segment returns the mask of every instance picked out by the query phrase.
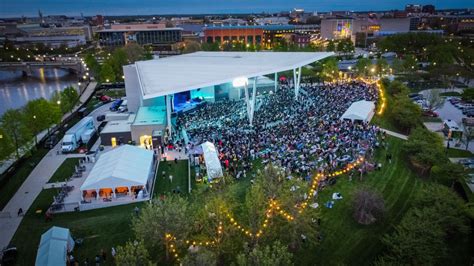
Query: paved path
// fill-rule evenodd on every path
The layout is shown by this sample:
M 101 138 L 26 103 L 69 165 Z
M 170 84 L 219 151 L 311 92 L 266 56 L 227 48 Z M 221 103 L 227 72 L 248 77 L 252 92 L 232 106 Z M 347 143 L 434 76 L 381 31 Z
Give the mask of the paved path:
M 405 140 L 409 139 L 408 138 L 408 136 L 395 132 L 385 129 L 381 128 L 381 131 L 386 132 L 386 134 L 387 134 L 391 136 L 395 137 Z
M 62 143 L 58 143 L 55 148 L 50 150 L 48 153 L 33 170 L 16 193 L 7 204 L 2 211 L 4 218 L 0 218 L 0 249 L 8 245 L 21 222 L 22 217 L 17 217 L 17 213 L 20 207 L 25 212 L 27 211 L 41 191 L 43 187 L 48 181 L 57 169 L 64 161 L 66 158 L 81 157 L 85 156 L 81 154 L 71 154 L 69 155 L 57 154 L 57 150 Z M 10 213 L 10 217 L 6 217 L 6 213 Z

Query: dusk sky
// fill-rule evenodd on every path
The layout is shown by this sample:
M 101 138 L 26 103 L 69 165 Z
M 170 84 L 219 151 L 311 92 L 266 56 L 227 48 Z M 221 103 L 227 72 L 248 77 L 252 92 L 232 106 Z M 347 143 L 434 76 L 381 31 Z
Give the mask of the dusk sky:
M 423 4 L 431 4 L 435 5 L 437 9 L 454 8 L 474 8 L 474 1 L 470 0 L 437 0 L 433 1 L 429 0 L 405 0 L 401 1 L 397 0 L 367 0 L 363 1 L 343 0 L 298 0 L 294 1 L 282 0 L 262 1 L 264 0 L 17 0 L 0 0 L 0 17 L 29 16 L 37 16 L 39 9 L 46 15 L 64 14 L 74 16 L 79 16 L 81 12 L 85 15 L 94 15 L 98 14 L 107 15 L 139 15 L 162 14 L 196 14 L 219 13 L 243 13 L 274 12 L 296 8 L 303 8 L 308 11 L 354 10 L 355 11 L 369 11 L 397 9 L 403 9 L 405 5 L 410 3 Z

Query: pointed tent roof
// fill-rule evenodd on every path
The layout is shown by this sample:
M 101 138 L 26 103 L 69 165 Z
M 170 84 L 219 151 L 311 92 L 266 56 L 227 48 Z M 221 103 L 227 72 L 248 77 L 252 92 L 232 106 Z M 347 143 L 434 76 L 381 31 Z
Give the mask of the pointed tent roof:
M 60 227 L 53 226 L 46 232 L 41 236 L 40 244 L 38 250 L 35 265 L 39 266 L 48 265 L 66 265 L 67 256 L 67 252 L 72 250 L 74 247 L 74 241 L 71 236 L 69 229 Z
M 153 152 L 136 146 L 127 145 L 123 145 L 101 155 L 97 161 L 80 189 L 85 190 L 105 188 L 127 187 L 134 186 L 146 186 L 152 166 L 153 160 Z

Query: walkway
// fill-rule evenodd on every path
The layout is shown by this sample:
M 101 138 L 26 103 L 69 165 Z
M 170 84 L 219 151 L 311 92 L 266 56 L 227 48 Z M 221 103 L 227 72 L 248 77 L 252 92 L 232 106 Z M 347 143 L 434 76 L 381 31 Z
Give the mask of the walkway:
M 21 222 L 23 216 L 17 217 L 17 213 L 20 207 L 26 212 L 42 190 L 45 185 L 60 165 L 64 162 L 66 158 L 81 157 L 85 157 L 82 154 L 58 155 L 56 151 L 60 148 L 61 143 L 58 143 L 55 148 L 50 150 L 48 153 L 33 170 L 16 193 L 7 204 L 2 211 L 4 218 L 0 218 L 0 249 L 8 245 Z M 9 217 L 4 214 L 10 213 Z
M 385 129 L 381 128 L 379 129 L 383 132 L 385 132 L 389 135 L 395 137 L 405 140 L 408 140 L 408 136 L 395 132 Z

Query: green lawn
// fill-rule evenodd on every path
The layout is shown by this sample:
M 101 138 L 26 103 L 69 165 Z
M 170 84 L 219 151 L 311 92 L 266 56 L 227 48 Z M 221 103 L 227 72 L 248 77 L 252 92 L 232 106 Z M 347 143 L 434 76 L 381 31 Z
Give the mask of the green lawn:
M 458 149 L 449 148 L 447 152 L 448 157 L 451 158 L 469 157 L 472 157 L 473 155 L 470 151 L 466 150 Z
M 157 196 L 167 193 L 172 193 L 173 189 L 180 189 L 181 193 L 188 194 L 188 160 L 180 160 L 176 163 L 173 161 L 166 161 L 168 162 L 161 161 L 159 167 L 155 181 L 154 190 L 154 195 Z M 172 174 L 173 178 L 171 183 L 169 177 Z M 163 172 L 165 173 L 164 175 L 165 177 L 163 179 Z M 192 177 L 191 181 L 195 180 Z
M 35 166 L 39 163 L 49 150 L 41 148 L 37 149 L 39 150 L 33 152 L 33 155 L 26 160 L 20 167 L 15 170 L 15 174 L 2 186 L 0 188 L 0 210 L 3 209 L 8 202 L 13 196 L 29 175 L 33 170 Z
M 81 158 L 67 158 L 56 171 L 47 183 L 63 182 L 69 178 L 74 172 L 75 171 L 75 167 L 78 163 L 80 159 Z
M 306 250 L 300 254 L 298 264 L 305 265 L 343 265 L 347 264 L 356 265 L 369 265 L 383 249 L 380 240 L 381 235 L 391 231 L 400 220 L 410 205 L 411 200 L 418 192 L 422 182 L 408 168 L 401 152 L 403 141 L 389 136 L 390 150 L 393 158 L 391 164 L 385 161 L 385 151 L 379 149 L 377 156 L 383 165 L 381 170 L 373 172 L 360 181 L 358 177 L 349 182 L 347 176 L 341 176 L 336 184 L 322 191 L 318 199 L 322 218 L 321 229 L 323 239 L 319 247 L 312 251 Z M 383 220 L 373 225 L 365 226 L 357 224 L 352 217 L 352 196 L 357 188 L 368 187 L 382 194 L 385 201 L 386 213 Z M 339 192 L 344 196 L 342 200 L 336 202 L 333 209 L 329 209 L 323 206 L 325 202 L 330 201 L 333 192 Z

